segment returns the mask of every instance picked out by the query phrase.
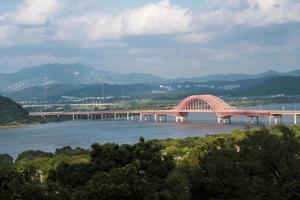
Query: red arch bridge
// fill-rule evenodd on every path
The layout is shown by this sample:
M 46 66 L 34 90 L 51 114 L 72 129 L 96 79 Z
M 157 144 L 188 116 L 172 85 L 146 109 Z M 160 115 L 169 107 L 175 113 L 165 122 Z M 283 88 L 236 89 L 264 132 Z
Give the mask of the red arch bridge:
M 282 123 L 282 116 L 294 116 L 294 124 L 297 124 L 297 117 L 300 116 L 300 111 L 272 110 L 255 110 L 239 109 L 231 106 L 224 101 L 218 97 L 211 95 L 194 95 L 186 98 L 180 102 L 177 106 L 172 109 L 158 110 L 123 110 L 101 111 L 89 111 L 67 112 L 39 112 L 29 113 L 29 117 L 40 117 L 44 118 L 49 117 L 61 117 L 59 116 L 69 117 L 74 120 L 83 118 L 88 119 L 108 119 L 121 120 L 119 119 L 128 120 L 151 121 L 166 121 L 168 116 L 173 116 L 177 122 L 186 122 L 189 113 L 216 113 L 216 118 L 218 123 L 231 123 L 231 116 L 245 116 L 247 123 L 259 123 L 260 118 L 268 118 L 270 124 Z

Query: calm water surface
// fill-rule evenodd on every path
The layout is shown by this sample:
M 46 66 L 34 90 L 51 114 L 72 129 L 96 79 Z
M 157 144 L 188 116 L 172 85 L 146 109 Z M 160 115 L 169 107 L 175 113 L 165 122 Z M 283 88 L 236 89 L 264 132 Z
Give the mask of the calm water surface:
M 137 142 L 139 137 L 143 137 L 147 139 L 181 138 L 191 136 L 203 136 L 209 134 L 214 134 L 222 132 L 227 132 L 237 128 L 245 128 L 245 119 L 243 118 L 235 117 L 232 119 L 233 123 L 229 125 L 222 125 L 216 124 L 216 118 L 214 114 L 194 114 L 189 116 L 189 121 L 191 122 L 181 124 L 170 122 L 164 123 L 123 121 L 101 121 L 97 120 L 83 121 L 70 121 L 57 123 L 53 123 L 41 125 L 35 125 L 18 128 L 0 129 L 0 154 L 7 153 L 14 157 L 15 157 L 21 152 L 28 149 L 47 151 L 51 152 L 58 148 L 66 146 L 89 148 L 92 143 L 103 143 L 112 142 L 121 144 L 126 143 L 133 143 Z M 286 110 L 293 109 L 297 106 L 300 108 L 300 104 L 293 104 L 291 105 L 284 105 Z M 286 123 L 292 123 L 292 118 L 283 118 Z M 273 105 L 270 109 L 282 109 L 282 104 L 278 107 Z M 171 122 L 175 120 L 170 118 Z M 266 118 L 263 122 L 267 122 Z M 261 107 L 264 109 L 268 107 Z

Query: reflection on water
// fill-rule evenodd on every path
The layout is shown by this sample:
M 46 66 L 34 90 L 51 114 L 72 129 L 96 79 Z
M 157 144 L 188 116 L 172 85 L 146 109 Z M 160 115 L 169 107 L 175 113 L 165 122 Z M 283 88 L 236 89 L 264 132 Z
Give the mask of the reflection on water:
M 19 153 L 25 150 L 33 149 L 37 149 L 45 151 L 53 151 L 57 148 L 69 145 L 67 146 L 89 148 L 92 143 L 105 143 L 109 142 L 120 143 L 133 143 L 137 142 L 139 137 L 144 137 L 148 139 L 181 138 L 191 136 L 191 137 L 230 131 L 237 128 L 245 128 L 245 118 L 241 117 L 233 117 L 232 120 L 233 123 L 229 125 L 220 125 L 216 123 L 216 116 L 211 113 L 194 114 L 189 115 L 189 123 L 175 123 L 173 118 L 169 118 L 167 123 L 142 122 L 112 121 L 101 121 L 97 120 L 93 121 L 72 121 L 30 126 L 20 128 L 4 129 L 0 129 L 0 153 L 7 153 L 15 157 Z M 292 123 L 293 119 L 292 117 L 284 117 L 284 123 Z M 267 123 L 267 119 L 263 119 L 261 123 Z M 299 104 L 290 106 L 299 106 Z

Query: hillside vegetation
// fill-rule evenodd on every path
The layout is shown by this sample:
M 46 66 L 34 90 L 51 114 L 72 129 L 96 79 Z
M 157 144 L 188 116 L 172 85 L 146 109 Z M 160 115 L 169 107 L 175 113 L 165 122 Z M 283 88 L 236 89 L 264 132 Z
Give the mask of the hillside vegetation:
M 0 96 L 0 125 L 5 125 L 14 122 L 22 122 L 26 120 L 28 116 L 28 112 L 21 106 L 12 100 L 6 97 Z
M 300 127 L 296 126 L 288 127 L 281 125 L 270 128 L 258 128 L 245 131 L 237 130 L 232 133 L 193 138 L 144 141 L 142 137 L 138 143 L 132 145 L 104 144 L 93 144 L 91 150 L 67 147 L 59 149 L 54 153 L 47 153 L 39 151 L 29 151 L 21 153 L 15 161 L 7 155 L 0 155 L 0 199 L 11 200 L 19 199 L 26 200 L 40 199 L 45 200 L 156 200 L 228 200 L 243 199 L 248 200 L 252 199 L 263 200 L 285 200 L 300 199 L 300 138 Z

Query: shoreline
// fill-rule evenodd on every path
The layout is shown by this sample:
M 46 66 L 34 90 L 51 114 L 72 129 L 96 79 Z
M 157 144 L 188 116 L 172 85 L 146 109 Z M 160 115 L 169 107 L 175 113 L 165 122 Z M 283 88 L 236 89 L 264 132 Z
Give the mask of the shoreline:
M 4 125 L 0 125 L 0 131 L 1 129 L 5 129 L 20 128 L 25 127 L 31 125 L 38 125 L 43 123 L 35 122 L 30 122 L 32 123 L 28 122 L 30 123 L 13 123 Z
M 6 125 L 0 125 L 0 129 L 6 129 L 15 128 L 19 128 L 24 127 L 30 125 L 28 124 L 8 124 Z

